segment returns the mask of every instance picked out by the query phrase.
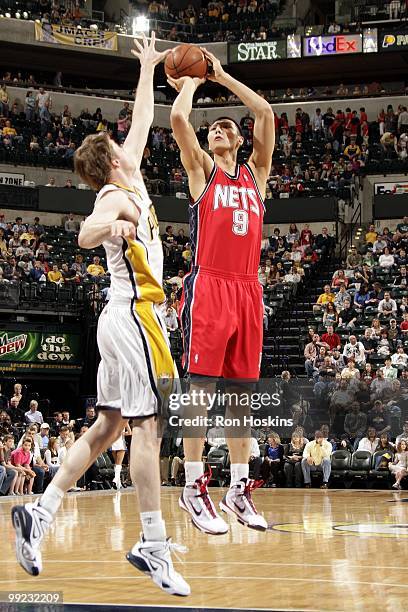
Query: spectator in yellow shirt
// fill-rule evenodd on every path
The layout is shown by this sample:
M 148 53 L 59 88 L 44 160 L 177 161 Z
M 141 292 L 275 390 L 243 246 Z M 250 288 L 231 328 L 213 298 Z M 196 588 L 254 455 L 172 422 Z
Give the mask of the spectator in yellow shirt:
M 313 305 L 313 310 L 314 314 L 320 313 L 319 312 L 323 309 L 321 308 L 330 302 L 334 302 L 335 298 L 335 296 L 331 291 L 330 285 L 325 285 L 324 288 L 324 293 L 321 294 L 318 298 L 316 304 Z
M 47 275 L 48 281 L 57 284 L 61 284 L 63 281 L 63 277 L 59 269 L 57 264 L 53 264 L 51 272 L 50 270 Z
M 304 477 L 305 487 L 310 489 L 311 483 L 311 471 L 319 471 L 323 472 L 323 483 L 320 487 L 326 489 L 328 486 L 328 482 L 331 471 L 331 463 L 330 459 L 332 451 L 332 447 L 331 443 L 324 439 L 323 433 L 320 431 L 315 431 L 315 440 L 307 443 L 303 452 L 302 464 L 302 469 Z
M 96 255 L 93 259 L 93 263 L 88 266 L 87 269 L 87 273 L 92 277 L 97 277 L 104 276 L 106 273 L 104 269 L 100 264 L 100 258 Z
M 372 246 L 376 240 L 378 235 L 376 231 L 375 232 L 375 227 L 374 225 L 370 225 L 369 227 L 369 231 L 366 233 L 365 237 L 366 243 L 371 243 Z
M 20 241 L 25 240 L 27 240 L 29 244 L 30 244 L 32 240 L 35 240 L 35 235 L 32 226 L 29 226 L 28 230 L 21 235 L 20 237 Z
M 6 121 L 5 123 L 5 127 L 3 129 L 3 135 L 6 136 L 16 136 L 17 134 L 16 129 L 11 126 L 11 122 L 10 121 Z
M 356 156 L 362 155 L 361 154 L 361 150 L 359 146 L 357 145 L 355 141 L 352 141 L 344 150 L 344 155 L 351 159 Z
M 192 259 L 192 255 L 190 246 L 187 244 L 186 243 L 186 248 L 182 253 L 182 257 L 187 266 L 188 267 L 189 267 Z

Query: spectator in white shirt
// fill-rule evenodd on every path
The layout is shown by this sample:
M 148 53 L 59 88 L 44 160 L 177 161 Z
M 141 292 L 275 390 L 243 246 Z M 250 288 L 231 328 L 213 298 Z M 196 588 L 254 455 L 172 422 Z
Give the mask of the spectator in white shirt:
M 406 420 L 403 425 L 403 430 L 401 434 L 396 437 L 396 445 L 398 445 L 402 439 L 404 439 L 408 441 L 408 420 Z
M 391 364 L 391 357 L 390 359 L 389 357 L 385 359 L 385 365 L 381 369 L 383 373 L 385 381 L 386 380 L 395 380 L 397 377 L 398 370 L 394 367 Z
M 313 131 L 318 132 L 318 131 L 322 131 L 323 123 L 323 116 L 321 113 L 321 109 L 317 108 L 314 115 L 312 117 L 311 122 Z
M 405 133 L 408 129 L 408 116 L 407 107 L 403 106 L 400 113 L 399 112 L 398 123 L 398 129 L 400 134 Z
M 391 360 L 392 365 L 401 366 L 406 367 L 408 362 L 408 356 L 405 352 L 403 346 L 398 346 L 397 348 L 397 352 L 392 355 Z
M 259 269 L 258 272 L 258 279 L 261 285 L 265 287 L 267 285 L 268 281 L 268 275 L 266 271 L 266 267 L 265 264 L 262 264 Z
M 55 475 L 58 470 L 60 466 L 59 453 L 59 448 L 58 441 L 56 437 L 51 437 L 46 451 L 44 457 L 45 462 L 48 467 L 51 478 Z
M 38 406 L 38 402 L 35 400 L 31 400 L 29 407 L 29 412 L 28 410 L 25 414 L 25 418 L 27 423 L 36 423 L 40 425 L 44 422 L 42 413 L 41 412 L 37 410 Z
M 42 423 L 40 430 L 40 435 L 41 439 L 40 448 L 44 449 L 48 447 L 49 439 L 49 424 L 47 423 Z
M 166 309 L 166 313 L 164 317 L 164 321 L 166 325 L 168 331 L 176 331 L 179 327 L 177 318 L 177 314 L 174 308 L 170 306 Z
M 41 119 L 44 115 L 45 112 L 50 110 L 51 106 L 51 97 L 49 93 L 43 89 L 45 88 L 40 87 L 39 92 L 36 97 L 36 104 L 40 118 Z
M 358 366 L 363 366 L 365 362 L 365 352 L 363 344 L 359 340 L 358 342 L 355 335 L 351 335 L 349 338 L 349 342 L 345 344 L 343 351 L 343 357 L 347 360 L 353 358 L 355 362 Z
M 361 439 L 358 446 L 357 450 L 368 451 L 374 453 L 379 443 L 379 439 L 376 435 L 376 431 L 373 427 L 369 427 L 367 431 L 367 436 Z
M 378 307 L 378 311 L 379 315 L 385 318 L 394 317 L 397 315 L 397 305 L 395 300 L 391 298 L 390 292 L 384 292 L 384 298 L 379 303 Z
M 79 230 L 79 222 L 75 220 L 73 213 L 70 213 L 68 218 L 65 222 L 64 227 L 66 232 L 78 232 Z
M 283 281 L 289 283 L 293 283 L 298 284 L 301 280 L 300 274 L 297 271 L 296 267 L 292 266 L 290 270 L 284 277 Z
M 178 289 L 181 289 L 183 282 L 183 277 L 185 276 L 185 272 L 183 270 L 179 270 L 177 275 L 171 278 L 166 280 L 166 283 L 171 286 L 175 284 L 177 284 Z
M 390 253 L 390 250 L 387 246 L 384 250 L 383 255 L 382 253 L 379 257 L 379 266 L 384 269 L 388 271 L 393 267 L 395 262 L 394 260 L 394 256 Z

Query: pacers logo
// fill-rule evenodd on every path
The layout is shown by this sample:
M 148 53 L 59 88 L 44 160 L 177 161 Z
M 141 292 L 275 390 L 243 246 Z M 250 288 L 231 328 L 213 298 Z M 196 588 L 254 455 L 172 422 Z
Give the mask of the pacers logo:
M 396 40 L 395 36 L 391 34 L 388 34 L 384 36 L 384 37 L 382 45 L 383 48 L 386 48 L 395 44 Z

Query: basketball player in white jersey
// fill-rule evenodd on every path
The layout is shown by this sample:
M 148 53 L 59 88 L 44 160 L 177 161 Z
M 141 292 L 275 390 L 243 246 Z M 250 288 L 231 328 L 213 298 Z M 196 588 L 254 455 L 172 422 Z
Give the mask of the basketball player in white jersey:
M 130 460 L 131 477 L 136 487 L 142 524 L 141 538 L 125 556 L 131 564 L 151 577 L 153 582 L 169 594 L 189 596 L 190 587 L 174 569 L 171 556 L 172 549 L 184 550 L 166 537 L 166 531 L 160 508 L 160 470 L 159 459 L 160 441 L 157 414 L 161 401 L 160 380 L 172 381 L 177 374 L 168 345 L 166 330 L 159 313 L 159 306 L 165 299 L 162 287 L 163 256 L 157 219 L 140 174 L 140 163 L 154 113 L 153 82 L 154 67 L 168 55 L 155 50 L 155 38 L 153 32 L 150 43 L 144 38 L 142 45 L 135 41 L 134 55 L 140 60 L 141 69 L 134 107 L 132 125 L 122 149 L 105 134 L 89 135 L 75 154 L 75 169 L 82 179 L 98 192 L 93 213 L 86 220 L 81 229 L 78 242 L 81 247 L 90 249 L 102 244 L 106 251 L 108 269 L 111 275 L 111 298 L 101 315 L 98 324 L 98 345 L 101 357 L 98 373 L 98 417 L 96 423 L 70 449 L 62 466 L 39 500 L 12 509 L 12 519 L 16 534 L 16 553 L 20 565 L 31 575 L 38 575 L 42 569 L 40 543 L 51 524 L 66 492 L 106 448 L 120 436 L 129 417 L 134 422 Z

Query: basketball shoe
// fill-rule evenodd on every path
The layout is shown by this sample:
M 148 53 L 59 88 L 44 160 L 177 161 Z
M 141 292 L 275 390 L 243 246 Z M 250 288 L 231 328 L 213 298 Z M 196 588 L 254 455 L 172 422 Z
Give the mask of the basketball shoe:
M 222 510 L 231 516 L 235 516 L 240 523 L 256 530 L 265 531 L 268 525 L 264 517 L 258 513 L 252 499 L 252 491 L 262 485 L 263 481 L 255 481 L 244 478 L 237 483 L 231 486 L 229 490 L 222 500 L 219 505 Z
M 38 500 L 35 502 L 13 507 L 11 512 L 13 525 L 16 532 L 16 553 L 17 559 L 22 568 L 29 574 L 36 577 L 42 570 L 42 556 L 39 548 L 43 538 L 53 521 L 53 517 L 47 510 L 40 506 Z
M 203 532 L 209 534 L 218 535 L 227 533 L 229 528 L 227 524 L 217 512 L 213 503 L 209 495 L 207 486 L 211 477 L 211 473 L 206 473 L 191 485 L 185 485 L 179 501 L 179 506 L 184 510 L 190 514 L 193 525 Z
M 137 569 L 150 576 L 154 583 L 170 595 L 187 596 L 190 594 L 191 590 L 189 585 L 179 573 L 175 571 L 171 556 L 171 552 L 186 552 L 187 548 L 171 542 L 170 537 L 165 541 L 146 541 L 141 533 L 141 539 L 125 557 Z

